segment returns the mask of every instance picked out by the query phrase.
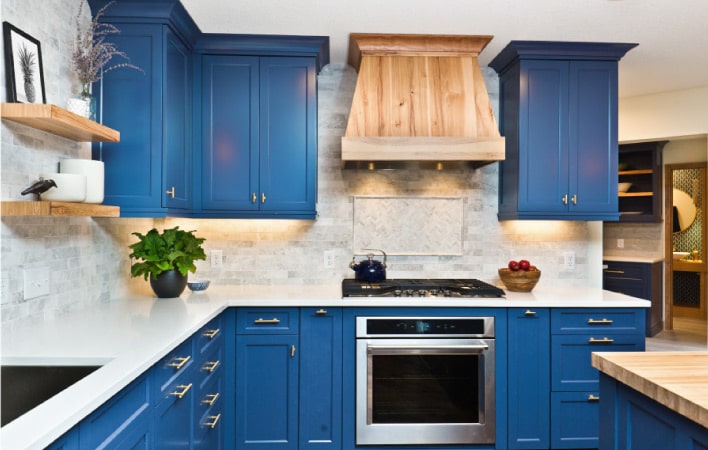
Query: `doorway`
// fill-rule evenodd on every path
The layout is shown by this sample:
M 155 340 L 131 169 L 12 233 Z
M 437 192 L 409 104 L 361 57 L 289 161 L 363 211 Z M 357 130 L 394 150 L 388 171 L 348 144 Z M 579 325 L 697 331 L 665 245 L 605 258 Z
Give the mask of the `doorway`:
M 706 163 L 666 164 L 664 177 L 665 221 L 665 327 L 669 331 L 679 327 L 694 330 L 706 330 L 707 326 L 706 320 L 708 307 L 706 297 L 706 243 L 706 196 L 708 192 L 707 177 L 708 167 Z

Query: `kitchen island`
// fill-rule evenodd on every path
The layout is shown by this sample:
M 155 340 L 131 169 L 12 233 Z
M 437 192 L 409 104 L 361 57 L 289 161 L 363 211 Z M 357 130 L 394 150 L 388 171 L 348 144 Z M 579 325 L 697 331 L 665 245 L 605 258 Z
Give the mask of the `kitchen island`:
M 0 429 L 2 448 L 45 448 L 134 381 L 202 327 L 230 307 L 295 308 L 448 308 L 458 310 L 462 308 L 511 309 L 516 308 L 553 309 L 594 308 L 600 310 L 647 307 L 650 302 L 599 289 L 538 287 L 531 293 L 507 292 L 506 298 L 342 298 L 340 284 L 325 286 L 214 286 L 202 293 L 185 293 L 177 299 L 158 299 L 146 296 L 120 298 L 97 304 L 92 308 L 66 314 L 52 321 L 27 321 L 2 329 L 2 365 L 99 365 L 99 369 L 32 410 Z
M 653 448 L 665 450 L 676 449 L 684 450 L 708 448 L 708 352 L 695 352 L 607 353 L 601 352 L 592 354 L 592 365 L 601 371 L 600 388 L 603 401 L 601 405 L 600 450 L 636 450 Z

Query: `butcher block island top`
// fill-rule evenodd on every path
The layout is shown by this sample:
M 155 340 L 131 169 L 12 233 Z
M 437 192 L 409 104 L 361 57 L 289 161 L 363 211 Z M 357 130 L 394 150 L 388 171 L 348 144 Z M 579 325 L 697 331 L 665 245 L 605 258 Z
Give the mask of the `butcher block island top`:
M 592 354 L 592 365 L 603 373 L 656 401 L 666 407 L 703 426 L 708 428 L 708 352 L 600 352 Z

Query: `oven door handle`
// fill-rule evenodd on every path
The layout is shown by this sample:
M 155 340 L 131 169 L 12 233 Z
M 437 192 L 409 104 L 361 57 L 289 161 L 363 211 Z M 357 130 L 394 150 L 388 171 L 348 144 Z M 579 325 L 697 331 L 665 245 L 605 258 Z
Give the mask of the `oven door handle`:
M 482 342 L 477 344 L 455 345 L 432 345 L 418 344 L 402 345 L 398 344 L 392 345 L 368 345 L 367 350 L 368 354 L 422 354 L 430 353 L 443 354 L 479 354 L 489 349 L 488 345 Z

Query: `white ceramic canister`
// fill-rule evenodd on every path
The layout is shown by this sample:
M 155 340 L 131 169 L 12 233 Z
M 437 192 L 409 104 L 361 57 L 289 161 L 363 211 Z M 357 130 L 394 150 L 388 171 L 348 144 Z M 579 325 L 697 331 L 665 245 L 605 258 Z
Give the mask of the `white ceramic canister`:
M 87 159 L 64 159 L 59 162 L 59 171 L 62 173 L 81 174 L 86 176 L 86 196 L 85 203 L 99 204 L 103 202 L 104 196 L 104 162 Z
M 86 176 L 81 174 L 53 173 L 42 173 L 38 175 L 45 180 L 54 180 L 56 187 L 51 188 L 40 195 L 41 200 L 65 201 L 70 202 L 84 202 L 86 198 Z

